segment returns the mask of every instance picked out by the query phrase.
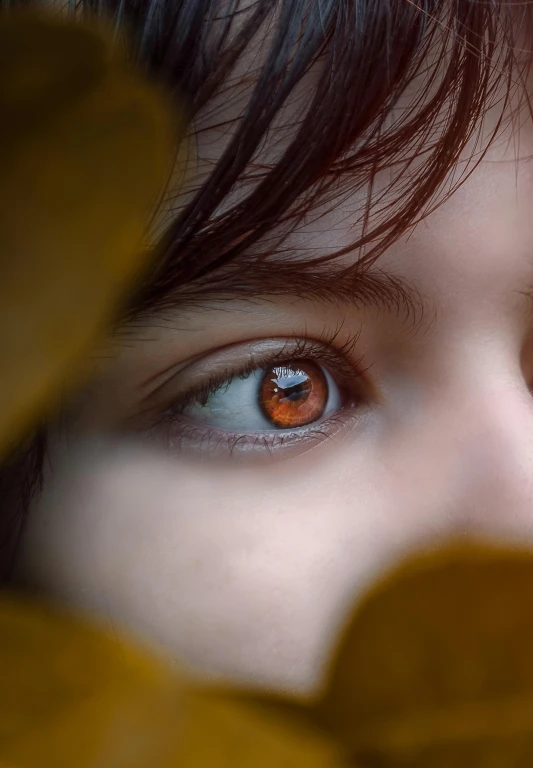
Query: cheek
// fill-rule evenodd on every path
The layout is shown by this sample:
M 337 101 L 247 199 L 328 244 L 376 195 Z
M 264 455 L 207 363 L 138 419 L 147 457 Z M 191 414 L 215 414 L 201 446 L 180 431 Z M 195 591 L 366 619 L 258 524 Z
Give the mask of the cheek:
M 392 516 L 383 486 L 369 467 L 348 468 L 334 459 L 326 462 L 308 457 L 305 464 L 257 470 L 192 464 L 127 449 L 101 449 L 71 460 L 53 479 L 30 520 L 19 565 L 19 578 L 73 604 L 97 613 L 102 620 L 125 625 L 211 675 L 293 689 L 305 689 L 318 683 L 335 634 L 354 596 L 413 535 L 399 505 Z

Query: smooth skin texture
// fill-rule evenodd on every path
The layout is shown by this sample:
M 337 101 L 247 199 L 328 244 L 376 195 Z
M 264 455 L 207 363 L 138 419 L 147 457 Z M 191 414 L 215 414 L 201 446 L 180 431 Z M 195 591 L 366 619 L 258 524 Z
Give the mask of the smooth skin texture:
M 78 427 L 138 436 L 133 444 L 104 440 L 77 458 L 61 433 L 51 444 L 44 494 L 32 509 L 18 567 L 19 581 L 116 622 L 131 626 L 209 676 L 267 685 L 290 691 L 307 691 L 320 684 L 332 641 L 352 603 L 376 576 L 408 553 L 455 536 L 475 536 L 533 545 L 533 313 L 527 293 L 533 281 L 533 125 L 525 107 L 515 121 L 507 120 L 485 159 L 461 189 L 382 257 L 376 266 L 411 285 L 425 306 L 425 317 L 408 318 L 393 308 L 288 296 L 216 301 L 156 317 L 131 330 L 126 343 L 119 337 L 96 362 L 97 375 L 74 409 Z M 206 444 L 205 427 L 178 440 L 175 423 L 170 429 L 138 415 L 150 401 L 152 413 L 161 413 L 193 383 L 204 381 L 213 370 L 237 368 L 266 347 L 276 352 L 303 336 L 315 341 L 332 336 L 330 347 L 351 369 L 349 406 L 318 435 L 266 449 L 263 441 L 240 440 L 230 452 L 219 433 Z M 353 241 L 359 201 L 351 199 L 292 235 L 288 244 L 309 249 L 304 256 L 329 252 Z M 213 128 L 238 113 L 244 102 L 226 99 L 222 114 L 207 111 L 198 142 L 200 176 L 226 145 L 230 128 Z M 149 447 L 153 436 L 169 442 L 169 451 Z M 487 114 L 485 132 L 488 137 L 497 115 Z M 323 361 L 335 381 L 340 377 Z M 280 147 L 274 139 L 267 152 Z

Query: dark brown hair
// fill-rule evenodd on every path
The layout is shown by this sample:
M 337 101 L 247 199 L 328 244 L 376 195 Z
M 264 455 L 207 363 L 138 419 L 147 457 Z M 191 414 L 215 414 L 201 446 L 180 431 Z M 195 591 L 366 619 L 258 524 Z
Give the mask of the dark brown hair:
M 307 286 L 332 274 L 339 256 L 354 250 L 359 258 L 344 274 L 350 281 L 457 188 L 475 167 L 490 142 L 478 146 L 485 110 L 496 105 L 502 121 L 513 92 L 525 92 L 515 41 L 528 35 L 531 6 L 500 0 L 76 0 L 63 7 L 69 13 L 103 14 L 131 36 L 135 58 L 150 75 L 166 85 L 189 111 L 192 138 L 199 129 L 195 119 L 214 99 L 231 92 L 231 75 L 246 50 L 268 29 L 268 45 L 249 85 L 247 102 L 232 126 L 232 138 L 207 177 L 190 193 L 157 237 L 155 268 L 123 314 L 126 319 L 200 297 L 207 291 L 222 291 L 231 279 L 232 291 L 250 292 L 259 280 L 267 291 L 274 258 L 279 281 L 280 270 L 304 293 Z M 286 234 L 318 205 L 330 204 L 352 191 L 364 195 L 356 238 L 348 248 L 320 258 L 279 259 Z M 39 473 L 45 450 L 45 435 L 40 433 L 29 448 L 13 456 L 0 473 L 0 490 L 6 551 L 11 551 L 20 531 L 30 497 L 39 490 Z M 272 141 L 274 123 L 296 87 L 313 71 L 313 89 L 293 126 L 291 141 L 273 163 L 258 162 L 264 144 Z M 451 172 L 464 148 L 472 146 L 471 160 L 454 179 Z M 415 80 L 417 85 L 407 106 L 391 118 L 399 99 Z M 223 206 L 236 186 L 249 191 L 233 204 Z M 387 169 L 391 183 L 377 192 L 375 181 Z M 282 234 L 274 241 L 271 236 L 274 230 Z

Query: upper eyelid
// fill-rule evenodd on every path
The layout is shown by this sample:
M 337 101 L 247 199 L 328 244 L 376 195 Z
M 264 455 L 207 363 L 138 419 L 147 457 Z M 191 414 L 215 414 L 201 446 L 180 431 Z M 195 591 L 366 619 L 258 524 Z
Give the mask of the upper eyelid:
M 183 396 L 179 398 L 180 404 L 180 409 L 186 407 L 190 404 L 189 400 L 196 400 L 200 394 L 203 395 L 212 394 L 217 393 L 225 387 L 229 388 L 232 380 L 236 378 L 246 378 L 252 375 L 253 372 L 267 367 L 279 365 L 290 360 L 296 361 L 305 359 L 306 354 L 309 359 L 315 359 L 315 355 L 309 350 L 302 350 L 301 354 L 293 352 L 291 353 L 281 350 L 269 360 L 262 361 L 250 361 L 245 370 L 226 371 L 217 378 L 206 384 L 205 388 L 192 389 Z M 317 363 L 321 359 L 316 355 Z M 334 369 L 340 367 L 333 364 Z

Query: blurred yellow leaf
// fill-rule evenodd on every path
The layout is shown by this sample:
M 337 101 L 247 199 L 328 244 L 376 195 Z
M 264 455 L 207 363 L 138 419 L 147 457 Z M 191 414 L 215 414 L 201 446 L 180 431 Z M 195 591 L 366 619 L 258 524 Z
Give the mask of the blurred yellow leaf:
M 230 692 L 199 690 L 172 668 L 136 647 L 122 637 L 112 637 L 77 619 L 19 597 L 4 596 L 0 601 L 0 678 L 2 682 L 2 696 L 0 700 L 0 763 L 23 768 L 214 768 L 338 768 L 343 765 L 332 742 L 308 725 L 263 710 L 245 699 L 233 698 Z
M 197 692 L 193 689 L 188 697 L 183 712 L 183 751 L 179 766 L 186 768 L 251 768 L 344 768 L 353 764 L 346 761 L 342 748 L 321 729 L 316 727 L 306 715 L 304 707 L 291 709 L 283 704 L 267 708 L 246 694 L 236 695 L 230 690 Z
M 52 398 L 59 396 L 60 381 L 113 317 L 125 290 L 146 260 L 147 252 L 143 237 L 148 219 L 170 173 L 181 119 L 170 110 L 166 99 L 153 84 L 145 82 L 130 67 L 124 47 L 114 43 L 107 28 L 30 13 L 11 13 L 0 21 L 0 285 L 0 355 L 3 365 L 0 381 L 0 453 L 39 416 Z
M 317 706 L 317 721 L 345 746 L 360 765 L 387 768 L 514 768 L 533 765 L 533 554 L 518 550 L 464 543 L 414 558 L 375 586 L 354 613 L 333 662 L 326 692 Z
M 178 687 L 166 667 L 136 649 L 127 642 L 109 637 L 87 624 L 25 600 L 4 597 L 0 600 L 0 678 L 2 682 L 2 697 L 0 701 L 0 761 L 22 768 L 126 768 L 175 766 L 181 703 Z

